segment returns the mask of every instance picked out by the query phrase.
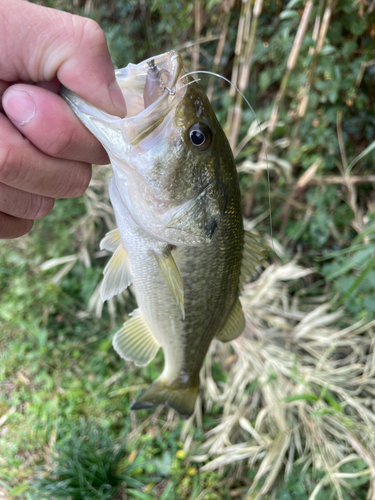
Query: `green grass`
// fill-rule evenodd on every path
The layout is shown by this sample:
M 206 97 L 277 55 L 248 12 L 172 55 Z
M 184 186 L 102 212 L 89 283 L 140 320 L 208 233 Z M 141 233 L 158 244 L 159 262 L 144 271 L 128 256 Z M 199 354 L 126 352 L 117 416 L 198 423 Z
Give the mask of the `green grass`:
M 100 239 L 113 224 L 107 189 L 110 169 L 96 168 L 90 191 L 80 200 L 59 200 L 49 217 L 37 223 L 29 236 L 0 244 L 0 492 L 5 499 L 39 500 L 55 498 L 88 499 L 194 500 L 245 499 L 288 500 L 365 499 L 371 490 L 375 448 L 373 405 L 373 325 L 375 313 L 374 187 L 370 177 L 373 171 L 375 123 L 373 84 L 373 38 L 374 12 L 368 14 L 363 2 L 339 0 L 335 5 L 321 53 L 314 59 L 313 23 L 327 8 L 330 2 L 315 2 L 308 30 L 286 91 L 273 136 L 263 126 L 268 145 L 269 186 L 260 154 L 264 142 L 255 130 L 237 157 L 244 213 L 248 224 L 257 221 L 256 229 L 269 241 L 268 196 L 270 191 L 275 253 L 270 253 L 271 268 L 245 290 L 244 303 L 252 327 L 240 342 L 229 346 L 213 345 L 202 373 L 202 393 L 196 419 L 184 424 L 169 409 L 132 413 L 130 401 L 162 371 L 163 353 L 144 369 L 122 361 L 111 348 L 112 335 L 136 305 L 131 291 L 101 307 L 95 293 L 108 257 L 98 254 Z M 194 50 L 200 48 L 200 68 L 211 69 L 222 27 L 228 21 L 229 28 L 218 71 L 228 78 L 238 62 L 233 52 L 244 2 L 236 2 L 228 15 L 220 1 L 200 2 L 202 21 L 200 46 L 183 45 L 195 38 L 194 11 L 199 2 L 153 2 L 123 1 L 94 3 L 58 1 L 59 8 L 90 15 L 105 28 L 115 65 L 121 66 L 179 46 L 189 68 Z M 306 1 L 265 2 L 259 20 L 246 95 L 262 123 L 268 121 Z M 213 105 L 223 126 L 233 101 L 221 81 L 214 88 Z M 245 108 L 238 138 L 245 138 L 255 117 Z M 309 102 L 304 116 L 297 113 L 305 89 L 309 88 Z M 209 85 L 209 78 L 202 76 L 202 85 Z M 55 0 L 41 3 L 56 6 Z

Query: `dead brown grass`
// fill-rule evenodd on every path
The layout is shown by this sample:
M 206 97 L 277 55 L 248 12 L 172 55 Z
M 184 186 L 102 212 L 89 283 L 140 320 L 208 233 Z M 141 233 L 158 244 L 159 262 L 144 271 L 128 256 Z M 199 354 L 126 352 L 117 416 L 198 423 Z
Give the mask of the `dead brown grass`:
M 220 423 L 207 433 L 202 452 L 195 460 L 207 462 L 201 470 L 214 470 L 229 464 L 245 464 L 258 470 L 254 482 L 245 498 L 261 498 L 276 486 L 276 479 L 287 478 L 296 464 L 324 472 L 324 477 L 316 486 L 310 498 L 314 499 L 322 488 L 329 483 L 335 490 L 339 499 L 343 499 L 343 488 L 348 487 L 346 479 L 356 476 L 342 471 L 342 465 L 362 459 L 368 467 L 365 471 L 358 472 L 358 476 L 367 475 L 371 478 L 369 498 L 375 498 L 375 365 L 373 354 L 375 338 L 372 324 L 354 324 L 344 328 L 339 327 L 342 314 L 340 310 L 332 311 L 329 302 L 295 292 L 297 283 L 311 272 L 294 262 L 283 265 L 274 264 L 267 268 L 256 281 L 246 286 L 242 299 L 246 317 L 246 332 L 230 346 L 213 342 L 202 376 L 204 404 L 208 413 L 213 404 L 222 408 L 223 416 Z M 227 383 L 219 384 L 212 376 L 211 367 L 213 362 L 220 362 L 228 374 Z M 184 428 L 183 437 L 187 435 L 192 419 Z

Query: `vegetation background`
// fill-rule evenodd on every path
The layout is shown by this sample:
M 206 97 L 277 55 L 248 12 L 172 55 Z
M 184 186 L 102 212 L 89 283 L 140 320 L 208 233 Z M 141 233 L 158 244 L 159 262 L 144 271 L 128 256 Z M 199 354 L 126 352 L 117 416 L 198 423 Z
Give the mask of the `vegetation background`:
M 245 288 L 243 301 L 248 323 L 244 336 L 227 347 L 214 342 L 202 372 L 202 392 L 195 416 L 185 424 L 170 411 L 129 413 L 129 405 L 139 390 L 155 379 L 164 365 L 161 352 L 151 365 L 141 369 L 122 362 L 110 347 L 113 334 L 135 305 L 132 290 L 102 306 L 97 291 L 108 253 L 99 251 L 99 240 L 115 225 L 107 191 L 111 167 L 95 167 L 91 187 L 82 199 L 57 201 L 54 211 L 22 239 L 0 243 L 0 498 L 39 499 L 229 499 L 256 498 L 279 499 L 375 499 L 375 360 L 373 356 L 375 315 L 375 173 L 373 168 L 375 144 L 375 0 L 265 0 L 186 0 L 48 0 L 35 2 L 94 18 L 105 30 L 115 66 L 122 67 L 176 47 L 183 55 L 187 69 L 215 71 L 237 84 L 253 106 L 256 116 L 224 81 L 199 75 L 234 149 L 242 189 L 245 224 L 271 243 L 270 266 Z

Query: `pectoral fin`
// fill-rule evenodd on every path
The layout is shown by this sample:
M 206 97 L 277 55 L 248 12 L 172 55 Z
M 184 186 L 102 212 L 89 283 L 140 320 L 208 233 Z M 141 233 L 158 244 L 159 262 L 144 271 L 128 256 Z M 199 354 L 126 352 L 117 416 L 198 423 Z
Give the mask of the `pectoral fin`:
M 182 279 L 179 271 L 173 257 L 169 246 L 167 246 L 161 255 L 160 253 L 154 252 L 156 259 L 165 281 L 175 303 L 179 309 L 181 313 L 182 319 L 185 319 L 184 302 L 184 293 Z
M 100 294 L 103 302 L 120 293 L 126 289 L 132 282 L 129 266 L 129 258 L 126 250 L 122 243 L 120 243 L 114 253 L 110 260 L 107 264 L 103 272 L 104 278 L 101 287 Z M 112 242 L 106 246 L 112 246 Z
M 241 272 L 239 284 L 239 291 L 241 294 L 244 283 L 247 279 L 255 276 L 257 272 L 257 268 L 263 264 L 265 259 L 266 247 L 260 243 L 259 239 L 252 233 L 248 231 L 244 231 L 244 241 Z
M 115 229 L 107 233 L 100 243 L 100 249 L 102 250 L 104 249 L 112 252 L 116 252 L 115 251 L 121 243 L 121 239 L 120 234 L 118 228 Z
M 223 342 L 226 342 L 234 340 L 241 335 L 244 329 L 245 325 L 245 320 L 244 315 L 240 301 L 237 299 L 230 312 L 224 326 L 221 330 L 216 336 L 217 339 Z
M 160 346 L 143 317 L 140 310 L 138 309 L 134 311 L 132 316 L 115 335 L 113 339 L 113 346 L 116 351 L 123 359 L 134 362 L 138 366 L 143 366 L 148 364 L 155 356 Z

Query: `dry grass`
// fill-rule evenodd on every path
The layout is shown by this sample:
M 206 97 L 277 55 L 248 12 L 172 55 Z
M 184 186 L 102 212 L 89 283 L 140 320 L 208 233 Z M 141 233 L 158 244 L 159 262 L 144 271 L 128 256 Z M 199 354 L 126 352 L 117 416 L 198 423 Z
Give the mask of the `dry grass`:
M 358 323 L 345 328 L 339 328 L 341 311 L 330 312 L 330 304 L 295 292 L 296 283 L 311 272 L 294 262 L 283 265 L 273 264 L 264 271 L 257 281 L 246 286 L 242 299 L 246 317 L 246 332 L 232 344 L 233 352 L 230 346 L 213 342 L 202 375 L 202 392 L 207 413 L 214 403 L 223 409 L 223 416 L 220 423 L 207 433 L 202 454 L 194 459 L 198 461 L 208 461 L 201 470 L 214 470 L 228 464 L 247 465 L 258 470 L 255 479 L 245 498 L 261 498 L 275 486 L 281 477 L 287 478 L 296 464 L 324 472 L 324 476 L 314 490 L 309 499 L 314 499 L 322 488 L 328 485 L 333 486 L 339 499 L 343 499 L 343 489 L 347 487 L 346 479 L 363 475 L 371 476 L 369 498 L 375 499 L 375 361 L 373 355 L 375 337 L 372 324 L 364 325 Z M 229 375 L 226 384 L 217 383 L 212 376 L 211 367 L 214 361 L 221 363 Z M 343 471 L 341 466 L 362 459 L 368 467 L 365 471 L 351 474 Z M 193 419 L 184 427 L 183 438 L 192 423 Z

